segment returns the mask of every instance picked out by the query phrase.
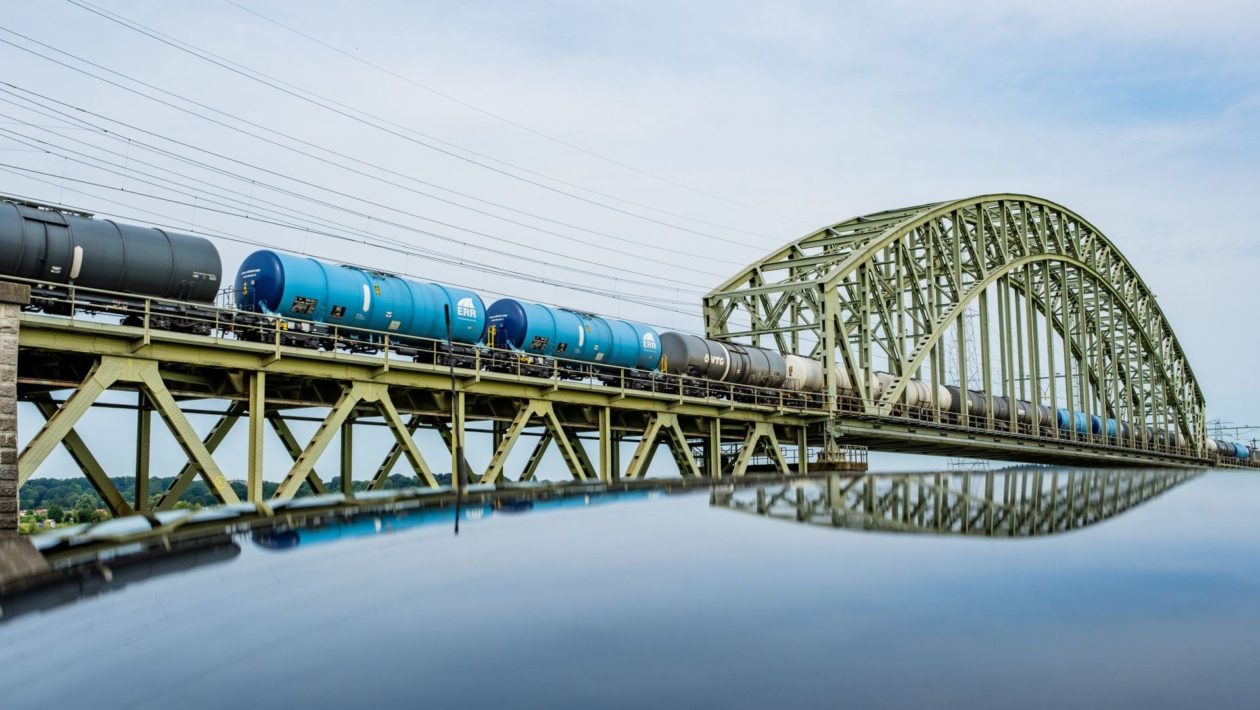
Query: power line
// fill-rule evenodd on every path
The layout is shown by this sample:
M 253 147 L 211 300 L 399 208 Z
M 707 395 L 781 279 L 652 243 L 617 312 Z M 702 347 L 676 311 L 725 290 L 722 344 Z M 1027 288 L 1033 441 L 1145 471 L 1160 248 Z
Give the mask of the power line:
M 318 230 L 260 217 L 250 217 L 210 206 L 215 203 L 207 200 L 205 205 L 199 202 L 189 202 L 133 190 L 128 190 L 110 185 L 80 178 L 76 178 L 0 162 L 0 167 L 26 174 L 55 178 L 68 182 L 123 192 L 141 197 L 208 212 L 247 219 L 259 223 L 294 229 L 308 234 L 398 251 L 397 246 L 412 250 L 417 247 L 394 240 L 386 240 L 374 235 L 369 238 L 354 239 L 339 233 Z M 523 272 L 495 267 L 478 262 L 457 261 L 438 252 L 421 248 L 419 252 L 411 251 L 400 252 L 413 256 L 423 256 L 429 259 L 466 266 L 472 262 L 489 273 L 495 273 L 588 293 L 609 293 L 599 287 L 568 282 L 554 281 Z M 615 292 L 618 297 L 643 305 L 686 315 L 691 313 L 662 305 L 652 297 L 621 292 Z M 556 266 L 542 262 L 544 266 Z M 385 240 L 390 244 L 379 244 Z
M 504 217 L 381 177 L 380 173 L 384 173 L 509 211 L 570 228 L 613 239 L 642 244 L 622 237 L 573 225 L 447 188 L 289 135 L 254 122 L 249 121 L 122 73 L 0 26 L 2 31 L 77 61 L 197 107 L 343 159 L 366 166 L 376 172 L 361 170 L 242 128 L 154 96 L 1 38 L 0 43 L 10 46 L 81 74 L 207 122 L 316 161 L 402 190 L 496 219 L 564 238 L 579 241 L 575 238 Z M 4 85 L 174 143 L 195 149 L 195 146 L 127 124 L 4 81 L 0 81 Z M 363 198 L 342 193 L 209 151 L 204 151 L 224 159 L 373 205 L 422 219 L 426 218 Z M 677 251 L 666 247 L 644 244 L 648 247 L 664 251 Z M 734 264 L 740 263 L 711 257 L 711 260 Z M 689 252 L 677 252 L 691 257 Z
M 223 0 L 239 9 L 343 56 L 425 91 L 505 124 L 617 167 L 714 199 L 747 209 L 806 224 L 813 224 L 792 216 L 780 213 L 710 192 L 640 168 L 601 154 L 518 122 L 417 81 L 361 57 L 304 32 L 233 0 Z M 575 184 L 556 180 L 562 184 L 637 206 L 708 225 L 754 234 L 672 213 L 603 193 Z
M 70 3 L 112 22 L 214 65 L 313 105 L 434 151 L 518 181 L 573 199 L 631 217 L 698 236 L 720 240 L 751 247 L 757 246 L 696 230 L 618 207 L 601 201 L 582 196 L 494 166 L 443 147 L 433 144 L 439 140 L 408 128 L 402 130 L 425 137 L 421 139 L 411 136 L 392 127 L 390 122 L 363 111 L 349 107 L 305 89 L 290 89 L 282 82 L 262 72 L 235 62 L 231 62 L 187 42 L 173 38 L 119 14 L 104 10 L 81 0 L 65 0 Z M 524 172 L 532 172 L 519 166 L 496 159 L 494 160 Z M 466 148 L 455 146 L 458 150 L 475 155 L 480 155 Z M 723 227 L 732 231 L 743 231 L 735 229 Z M 561 181 L 546 177 L 556 182 Z
M 552 251 L 528 244 L 448 223 L 340 191 L 303 180 L 213 151 L 157 134 L 124 122 L 119 121 L 0 80 L 0 93 L 7 94 L 27 103 L 52 112 L 54 116 L 7 99 L 0 100 L 36 114 L 49 118 L 61 118 L 76 122 L 114 140 L 127 143 L 128 147 L 139 146 L 145 150 L 255 185 L 262 185 L 277 192 L 361 217 L 375 218 L 370 215 L 286 189 L 260 182 L 255 179 L 192 159 L 103 127 L 1 87 L 6 86 L 77 111 L 183 147 L 255 170 L 389 211 L 518 246 L 596 265 L 603 264 L 572 256 L 566 253 Z M 692 269 L 678 264 L 631 252 L 622 251 L 561 234 L 542 230 L 546 233 L 600 249 L 637 258 L 673 268 L 688 268 L 691 272 L 721 277 L 716 273 Z M 670 279 L 652 274 L 626 269 L 627 273 L 634 273 L 673 283 Z M 71 137 L 57 134 L 60 139 L 85 143 Z M 689 253 L 678 252 L 687 256 L 695 256 Z
M 608 273 L 592 271 L 591 269 L 571 267 L 559 264 L 554 264 L 531 257 L 518 255 L 514 253 L 487 247 L 470 244 L 449 236 L 427 230 L 420 229 L 388 220 L 382 220 L 366 213 L 354 211 L 328 203 L 315 200 L 310 200 L 323 206 L 336 209 L 377 222 L 381 224 L 398 228 L 423 236 L 436 238 L 451 242 L 466 247 L 473 247 L 512 258 L 550 266 L 580 273 L 591 273 L 601 275 L 614 280 L 645 286 L 658 289 L 667 288 L 679 293 L 685 292 L 697 295 L 702 295 L 704 291 L 682 288 L 675 285 L 668 287 L 625 277 L 619 273 Z M 121 165 L 62 146 L 56 146 L 43 140 L 5 129 L 0 128 L 0 134 L 16 135 L 46 146 L 54 146 L 43 149 L 47 153 L 69 159 L 79 164 L 87 164 L 56 151 L 62 150 L 72 154 L 91 159 L 112 166 L 115 170 L 91 166 L 104 171 L 126 178 L 129 171 L 135 172 L 156 179 L 170 181 L 170 179 L 129 169 L 130 162 L 152 167 L 177 176 L 212 186 L 218 189 L 244 197 L 251 197 L 240 192 L 181 173 L 126 155 L 127 165 Z M 355 231 L 359 231 L 355 227 L 322 219 L 314 216 L 309 213 L 278 205 L 284 209 L 288 209 L 307 219 L 329 223 L 338 228 Z M 124 155 L 66 136 L 62 136 L 49 130 L 61 139 L 87 145 L 93 149 L 124 158 Z M 603 266 L 601 262 L 570 256 L 562 253 L 545 250 L 536 250 L 595 266 Z M 658 279 L 662 278 L 654 275 L 623 268 L 622 273 L 642 275 Z M 523 246 L 520 243 L 495 237 L 471 230 L 463 230 L 477 234 Z M 272 189 L 269 184 L 250 181 L 252 185 Z M 164 189 L 171 189 L 164 184 L 148 182 L 146 183 Z M 277 205 L 253 196 L 251 201 Z M 174 183 L 189 189 L 198 189 L 185 184 Z M 248 203 L 241 200 L 233 200 L 244 205 L 249 209 Z M 389 240 L 404 245 L 408 244 L 397 240 Z M 372 235 L 373 238 L 381 239 L 380 235 Z M 0 116 L 10 117 L 7 114 L 0 113 Z M 245 219 L 249 215 L 238 215 Z M 436 222 L 445 226 L 451 226 L 441 222 Z M 8 103 L 13 103 L 5 99 L 0 99 Z M 200 167 L 208 167 L 201 163 Z M 244 180 L 242 176 L 236 178 Z
M 301 250 L 273 246 L 263 242 L 216 230 L 191 226 L 180 226 L 173 223 L 180 221 L 175 217 L 90 192 L 64 186 L 65 191 L 133 209 L 145 214 L 160 217 L 161 222 L 122 213 L 112 215 L 124 220 L 152 224 L 162 228 L 199 234 L 251 246 L 267 248 L 337 263 L 344 263 L 377 272 L 376 267 L 348 262 L 342 258 Z M 499 275 L 520 276 L 507 269 L 501 273 L 478 265 L 470 265 L 453 258 L 443 261 L 457 266 Z M 588 290 L 557 282 L 542 282 L 542 283 L 603 296 L 611 295 L 605 290 Z M 635 320 L 663 332 L 673 330 L 695 334 L 699 333 L 647 321 Z M 508 298 L 520 298 L 509 293 L 481 287 L 480 292 Z M 564 308 L 569 306 L 535 298 L 522 298 L 522 300 Z M 413 252 L 399 252 L 405 255 L 443 260 L 428 254 L 420 254 Z M 405 269 L 395 271 L 400 275 L 423 279 L 427 277 L 416 275 Z M 53 182 L 26 176 L 31 180 L 53 187 L 62 187 Z M 41 198 L 12 194 L 14 198 L 36 201 L 49 202 Z M 0 165 L 0 171 L 22 177 L 21 173 Z M 638 305 L 653 306 L 628 299 L 621 299 Z M 70 209 L 83 209 L 57 202 L 63 207 Z M 695 316 L 697 314 L 674 311 L 683 315 Z M 610 294 L 617 297 L 621 294 Z

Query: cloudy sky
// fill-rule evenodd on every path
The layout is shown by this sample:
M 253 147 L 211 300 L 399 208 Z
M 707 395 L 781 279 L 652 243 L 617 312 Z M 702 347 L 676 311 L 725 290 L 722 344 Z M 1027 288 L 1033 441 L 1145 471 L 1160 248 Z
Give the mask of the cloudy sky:
M 1157 294 L 1201 381 L 1212 417 L 1256 423 L 1256 308 L 1260 245 L 1251 214 L 1260 178 L 1260 6 L 1248 2 L 872 3 L 563 2 L 499 3 L 66 0 L 6 1 L 0 54 L 0 191 L 79 206 L 98 213 L 238 238 L 220 243 L 228 273 L 259 242 L 472 287 L 492 298 L 506 294 L 583 307 L 676 329 L 699 331 L 698 295 L 765 251 L 825 224 L 870 211 L 991 192 L 1023 192 L 1060 202 L 1091 220 L 1120 247 Z M 309 91 L 339 105 L 334 111 L 299 97 Z

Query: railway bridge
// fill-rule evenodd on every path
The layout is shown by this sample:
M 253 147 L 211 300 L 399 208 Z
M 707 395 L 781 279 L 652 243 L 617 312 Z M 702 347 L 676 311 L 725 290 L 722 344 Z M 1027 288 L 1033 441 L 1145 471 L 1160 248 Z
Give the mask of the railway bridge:
M 442 362 L 440 342 L 428 353 L 398 352 L 383 333 L 384 349 L 370 354 L 341 347 L 351 341 L 335 328 L 323 349 L 292 347 L 280 323 L 265 332 L 243 333 L 227 310 L 214 310 L 200 333 L 165 330 L 154 314 L 157 299 L 141 299 L 125 319 L 84 316 L 69 288 L 62 317 L 19 309 L 22 285 L 6 286 L 0 334 L 9 333 L 0 363 L 17 361 L 5 406 L 44 418 L 41 430 L 18 453 L 13 419 L 4 422 L 1 487 L 8 512 L 17 489 L 61 446 L 116 515 L 169 510 L 199 477 L 222 503 L 250 502 L 265 509 L 264 474 L 284 473 L 271 501 L 327 490 L 316 469 L 331 446 L 339 449 L 340 493 L 354 496 L 354 431 L 364 425 L 387 428 L 394 440 L 370 478 L 369 489 L 380 489 L 396 466 L 405 466 L 421 487 L 492 485 L 532 479 L 549 448 L 556 449 L 573 480 L 595 482 L 642 478 L 663 446 L 683 477 L 736 478 L 761 467 L 789 475 L 861 467 L 854 452 L 871 449 L 1090 466 L 1199 467 L 1223 463 L 1205 435 L 1204 398 L 1190 366 L 1153 294 L 1111 241 L 1072 210 L 1036 197 L 1001 194 L 892 210 L 839 222 L 782 246 L 711 291 L 702 302 L 707 336 L 809 357 L 824 363 L 821 394 L 761 389 L 750 394 L 720 383 L 610 377 L 567 380 L 524 369 L 486 368 L 480 354 L 459 363 Z M 75 429 L 93 406 L 131 411 L 121 432 L 133 432 L 135 496 L 123 497 L 90 447 Z M 165 491 L 149 491 L 152 413 L 166 425 L 187 457 Z M 488 432 L 494 454 L 474 471 L 463 452 L 469 431 Z M 219 447 L 238 424 L 247 430 L 244 464 L 228 464 Z M 450 455 L 429 461 L 414 438 L 421 429 L 438 433 Z M 265 471 L 263 450 L 278 445 L 293 461 L 283 472 Z M 299 442 L 288 423 L 322 411 L 312 438 Z M 533 446 L 523 467 L 511 469 L 508 456 L 523 441 Z M 211 415 L 214 425 L 199 432 L 189 415 Z M 127 404 L 103 393 L 132 392 Z

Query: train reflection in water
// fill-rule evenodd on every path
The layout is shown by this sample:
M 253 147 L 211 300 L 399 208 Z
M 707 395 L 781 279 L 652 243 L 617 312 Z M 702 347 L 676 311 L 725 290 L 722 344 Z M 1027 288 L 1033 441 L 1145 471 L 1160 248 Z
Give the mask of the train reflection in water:
M 874 531 L 1017 538 L 1058 534 L 1095 524 L 1132 508 L 1202 474 L 1198 472 L 1031 469 L 986 472 L 832 476 L 824 481 L 796 482 L 738 490 L 728 487 L 712 489 L 711 505 L 770 517 L 838 528 Z
M 299 528 L 280 526 L 256 529 L 250 535 L 251 540 L 261 548 L 277 551 L 353 538 L 360 538 L 392 533 L 428 526 L 445 528 L 453 527 L 456 513 L 453 507 L 427 508 L 378 514 L 357 516 L 349 519 L 333 518 L 305 523 Z M 461 524 L 483 520 L 492 516 L 585 507 L 609 503 L 654 499 L 664 494 L 661 490 L 602 491 L 583 495 L 541 498 L 525 494 L 518 497 L 499 498 L 491 502 L 463 506 L 460 511 Z

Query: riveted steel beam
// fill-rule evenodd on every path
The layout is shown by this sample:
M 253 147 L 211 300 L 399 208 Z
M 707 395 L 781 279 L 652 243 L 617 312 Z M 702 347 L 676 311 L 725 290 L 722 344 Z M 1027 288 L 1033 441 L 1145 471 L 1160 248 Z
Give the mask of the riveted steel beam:
M 118 516 L 130 515 L 135 511 L 118 490 L 93 454 L 73 428 L 66 432 L 61 443 L 104 502 L 111 515 Z M 48 393 L 41 392 L 33 394 L 26 399 L 32 402 L 46 421 L 52 418 L 59 408 Z
M 387 387 L 379 386 L 374 395 L 377 407 L 395 437 L 396 443 L 402 446 L 404 454 L 407 458 L 418 478 L 432 488 L 438 487 L 437 480 L 418 448 L 407 427 L 403 422 L 389 395 Z
M 208 452 L 214 453 L 238 420 L 248 412 L 248 404 L 244 402 L 233 402 L 207 433 L 202 442 Z M 163 511 L 172 509 L 200 472 L 200 468 L 190 460 L 180 470 L 154 505 L 155 511 Z
M 301 455 L 303 448 L 298 442 L 291 429 L 278 410 L 267 409 L 264 415 L 267 421 L 275 432 L 289 456 L 295 463 Z M 323 494 L 327 492 L 326 486 L 313 465 L 306 476 L 306 481 L 314 494 Z
M 264 438 L 266 423 L 266 372 L 258 371 L 249 374 L 249 397 L 248 402 L 249 426 L 248 454 L 246 488 L 248 501 L 256 503 L 264 502 L 263 486 L 264 464 Z
M 755 454 L 759 446 L 765 448 L 772 462 L 776 467 L 778 472 L 784 475 L 791 475 L 791 470 L 783 456 L 780 444 L 774 430 L 773 424 L 767 423 L 758 423 L 748 427 L 745 439 L 733 466 L 732 475 L 739 478 L 746 474 L 750 460 Z
M 195 463 L 211 491 L 221 503 L 237 503 L 239 499 L 226 478 L 162 381 L 156 361 L 128 362 L 134 369 L 125 376 L 133 378 L 140 383 L 155 409 L 191 462 Z
M 64 439 L 95 400 L 120 378 L 124 365 L 119 359 L 109 358 L 96 362 L 88 376 L 45 423 L 41 429 L 18 456 L 19 486 L 24 483 L 39 466 Z
M 862 217 L 828 227 L 775 250 L 705 295 L 706 328 L 711 337 L 731 337 L 755 344 L 771 334 L 780 348 L 822 360 L 828 394 L 836 393 L 832 368 L 842 367 L 852 388 L 848 393 L 870 415 L 887 416 L 902 398 L 912 378 L 980 390 L 991 413 L 995 397 L 1019 398 L 1083 413 L 1182 433 L 1195 451 L 1203 451 L 1203 397 L 1186 358 L 1150 292 L 1113 244 L 1079 215 L 1047 201 L 1026 195 L 998 194 L 898 210 L 863 223 Z M 877 369 L 895 374 L 895 386 L 883 388 L 878 402 L 872 401 L 866 386 Z M 992 415 L 971 420 L 962 412 L 963 422 L 983 429 L 995 427 Z M 798 314 L 821 304 L 817 318 L 804 322 Z M 949 419 L 932 394 L 935 420 Z M 958 321 L 965 311 L 980 322 L 975 328 Z M 1064 431 L 1070 439 L 1092 440 L 1096 435 Z M 1016 427 L 1013 413 L 1001 426 Z
M 681 475 L 685 478 L 701 478 L 701 469 L 697 464 L 687 435 L 683 430 L 678 415 L 670 413 L 663 413 L 651 417 L 645 428 L 625 473 L 625 479 L 644 478 L 658 447 L 662 444 L 666 445 L 675 461 Z
M 330 443 L 344 422 L 348 419 L 364 396 L 363 387 L 359 382 L 344 388 L 341 397 L 318 428 L 310 441 L 295 461 L 293 466 L 281 482 L 273 496 L 276 500 L 290 499 L 296 494 L 299 487 L 313 469 L 316 462 Z
M 528 481 L 533 480 L 536 474 L 540 463 L 552 440 L 552 435 L 550 431 L 544 431 L 539 437 L 524 467 L 521 475 L 519 481 Z

